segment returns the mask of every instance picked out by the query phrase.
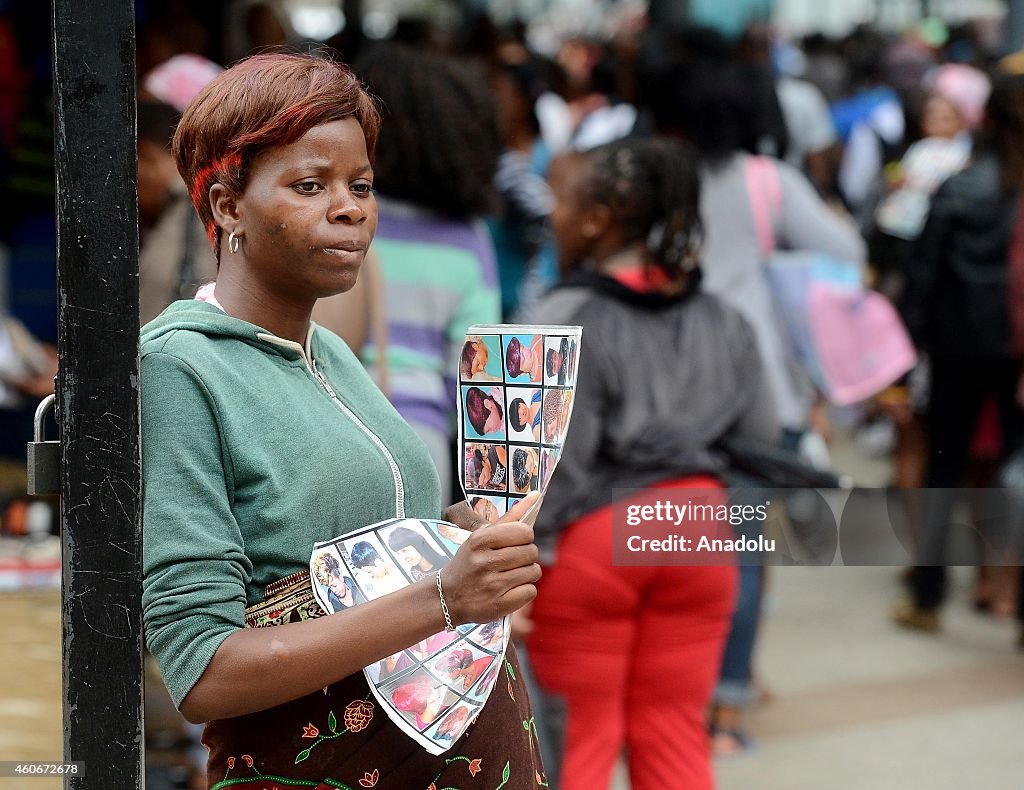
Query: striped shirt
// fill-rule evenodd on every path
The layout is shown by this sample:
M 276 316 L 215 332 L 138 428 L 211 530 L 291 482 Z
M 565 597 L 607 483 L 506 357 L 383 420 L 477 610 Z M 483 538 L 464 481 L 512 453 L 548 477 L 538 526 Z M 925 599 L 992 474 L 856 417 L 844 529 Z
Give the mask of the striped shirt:
M 426 425 L 450 437 L 454 435 L 458 363 L 467 330 L 471 324 L 500 322 L 500 295 L 495 255 L 489 235 L 481 221 L 463 221 L 446 219 L 410 205 L 379 197 L 379 224 L 373 246 L 378 255 L 385 284 L 389 339 L 386 355 L 392 404 L 407 421 Z M 363 362 L 372 370 L 378 358 L 378 349 L 370 343 L 363 351 Z

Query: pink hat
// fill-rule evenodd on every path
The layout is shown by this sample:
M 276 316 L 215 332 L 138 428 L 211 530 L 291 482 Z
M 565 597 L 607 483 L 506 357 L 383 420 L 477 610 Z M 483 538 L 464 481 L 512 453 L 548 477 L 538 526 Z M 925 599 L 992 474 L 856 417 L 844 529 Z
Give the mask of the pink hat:
M 179 112 L 183 112 L 195 96 L 219 74 L 223 71 L 222 67 L 207 59 L 195 54 L 180 54 L 172 57 L 147 73 L 143 80 L 143 87 L 157 99 L 173 107 Z
M 985 107 L 991 88 L 989 78 L 982 72 L 972 67 L 960 64 L 946 64 L 935 70 L 926 81 L 926 85 L 932 94 L 942 97 L 954 105 L 965 121 L 970 129 L 976 129 L 982 121 Z

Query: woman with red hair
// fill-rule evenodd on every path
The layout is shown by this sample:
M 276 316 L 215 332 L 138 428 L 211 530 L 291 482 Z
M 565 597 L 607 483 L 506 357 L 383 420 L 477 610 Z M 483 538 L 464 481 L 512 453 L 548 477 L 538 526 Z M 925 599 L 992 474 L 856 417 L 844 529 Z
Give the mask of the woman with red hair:
M 429 755 L 375 708 L 362 669 L 439 634 L 457 638 L 456 625 L 495 620 L 532 600 L 539 575 L 531 528 L 510 517 L 470 536 L 442 571 L 327 617 L 310 600 L 309 558 L 314 544 L 387 519 L 442 517 L 440 485 L 428 451 L 412 429 L 396 414 L 342 339 L 309 321 L 316 300 L 351 289 L 377 228 L 372 161 L 380 123 L 376 106 L 347 68 L 316 56 L 279 54 L 255 56 L 222 73 L 187 107 L 174 137 L 173 154 L 219 260 L 218 278 L 195 300 L 177 301 L 143 329 L 141 373 L 145 497 L 143 611 L 147 642 L 176 705 L 190 722 L 206 722 L 210 786 L 267 786 L 267 776 L 288 785 L 354 786 L 369 777 L 381 787 L 463 786 L 471 760 L 491 786 L 531 787 L 543 773 L 530 734 L 521 724 L 532 717 L 524 691 L 492 696 L 467 736 L 451 749 L 465 761 Z M 443 517 L 471 530 L 481 522 L 465 502 L 447 509 Z

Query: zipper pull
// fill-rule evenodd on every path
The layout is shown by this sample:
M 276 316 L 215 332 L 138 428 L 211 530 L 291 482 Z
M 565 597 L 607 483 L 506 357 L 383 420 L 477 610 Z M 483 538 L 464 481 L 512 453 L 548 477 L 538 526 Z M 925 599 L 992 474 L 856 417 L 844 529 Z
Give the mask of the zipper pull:
M 314 358 L 312 361 L 312 369 L 317 380 L 324 388 L 330 396 L 335 398 L 337 397 L 332 388 L 318 368 Z

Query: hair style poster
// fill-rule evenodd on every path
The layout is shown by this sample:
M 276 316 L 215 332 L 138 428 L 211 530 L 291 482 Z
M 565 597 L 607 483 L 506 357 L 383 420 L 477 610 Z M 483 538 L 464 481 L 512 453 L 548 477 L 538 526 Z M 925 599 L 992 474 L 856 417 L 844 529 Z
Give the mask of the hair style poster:
M 401 730 L 431 754 L 440 755 L 450 748 L 471 726 L 499 678 L 505 677 L 505 655 L 510 635 L 510 617 L 489 623 L 460 625 L 454 632 L 441 632 L 363 669 L 375 701 Z M 434 575 L 444 567 L 471 533 L 440 520 L 393 519 L 314 545 L 310 560 L 311 587 L 317 603 L 329 614 L 370 601 Z
M 479 325 L 470 327 L 461 352 L 458 389 L 459 477 L 467 499 L 475 511 L 490 522 L 499 519 L 518 500 L 530 493 L 545 491 L 566 440 L 573 406 L 581 338 L 581 326 L 510 325 Z

